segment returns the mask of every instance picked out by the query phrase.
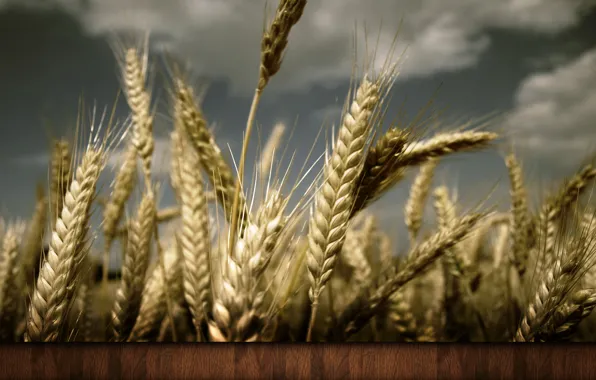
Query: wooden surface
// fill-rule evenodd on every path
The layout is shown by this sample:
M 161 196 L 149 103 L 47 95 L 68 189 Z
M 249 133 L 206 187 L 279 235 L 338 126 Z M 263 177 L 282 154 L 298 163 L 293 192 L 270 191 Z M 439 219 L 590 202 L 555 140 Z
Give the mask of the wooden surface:
M 490 379 L 596 379 L 596 346 L 575 344 L 565 345 L 449 345 L 435 344 L 413 345 L 364 344 L 342 345 L 302 345 L 262 344 L 226 345 L 222 344 L 200 345 L 133 344 L 123 345 L 94 344 L 48 345 L 21 344 L 17 345 L 0 345 L 0 378 L 15 379 L 227 379 L 235 378 L 242 379 L 264 378 L 271 379 Z

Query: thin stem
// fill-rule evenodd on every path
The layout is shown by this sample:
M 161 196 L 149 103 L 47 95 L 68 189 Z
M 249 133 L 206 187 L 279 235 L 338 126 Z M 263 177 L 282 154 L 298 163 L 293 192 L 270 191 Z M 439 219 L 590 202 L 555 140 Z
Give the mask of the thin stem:
M 312 338 L 312 334 L 316 317 L 316 316 L 318 309 L 318 299 L 316 299 L 312 302 L 312 306 L 310 318 L 307 333 L 306 342 L 311 342 Z
M 262 92 L 261 88 L 257 88 L 254 95 L 247 122 L 240 159 L 238 174 L 238 179 L 236 182 L 231 218 L 230 233 L 230 238 L 228 247 L 228 251 L 231 255 L 236 244 L 238 221 L 238 211 L 241 188 L 244 173 L 246 156 L 251 133 L 259 102 L 261 97 Z

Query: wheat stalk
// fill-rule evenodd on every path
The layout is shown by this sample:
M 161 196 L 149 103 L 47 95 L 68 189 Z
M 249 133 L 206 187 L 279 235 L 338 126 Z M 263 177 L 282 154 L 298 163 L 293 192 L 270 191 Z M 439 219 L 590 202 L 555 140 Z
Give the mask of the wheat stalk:
M 302 16 L 307 0 L 280 0 L 276 12 L 275 16 L 269 28 L 264 34 L 261 41 L 261 56 L 259 70 L 259 78 L 247 120 L 242 147 L 238 171 L 238 177 L 233 195 L 232 216 L 231 214 L 230 229 L 231 233 L 229 241 L 228 248 L 231 252 L 235 247 L 235 243 L 237 233 L 242 231 L 237 229 L 240 216 L 238 210 L 242 208 L 241 195 L 242 183 L 244 178 L 245 162 L 252 129 L 256 115 L 262 92 L 270 80 L 280 69 L 283 55 L 287 44 L 290 31 Z

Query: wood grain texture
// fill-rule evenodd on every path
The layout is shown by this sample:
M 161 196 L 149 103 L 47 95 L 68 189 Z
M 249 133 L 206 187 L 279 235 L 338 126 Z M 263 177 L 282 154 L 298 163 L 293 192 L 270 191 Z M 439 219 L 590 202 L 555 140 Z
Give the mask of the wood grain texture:
M 559 345 L 510 345 L 382 344 L 311 345 L 301 344 L 213 344 L 207 345 L 175 344 L 90 344 L 52 345 L 19 344 L 0 346 L 0 379 L 197 379 L 324 379 L 596 379 L 596 346 L 579 344 Z

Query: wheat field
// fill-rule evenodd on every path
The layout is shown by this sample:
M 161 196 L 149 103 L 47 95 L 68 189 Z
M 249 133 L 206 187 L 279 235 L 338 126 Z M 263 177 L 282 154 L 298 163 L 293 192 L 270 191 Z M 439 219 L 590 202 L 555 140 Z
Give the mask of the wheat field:
M 271 127 L 257 163 L 245 162 L 261 97 L 280 70 L 293 26 L 300 22 L 307 0 L 281 0 L 263 35 L 256 87 L 237 161 L 227 161 L 202 110 L 200 98 L 183 71 L 172 70 L 167 93 L 171 115 L 171 159 L 168 181 L 158 180 L 153 172 L 155 100 L 150 82 L 149 57 L 147 46 L 119 45 L 115 51 L 130 117 L 119 123 L 106 112 L 89 123 L 79 122 L 75 138 L 56 138 L 53 144 L 48 181 L 38 187 L 35 209 L 28 221 L 0 219 L 0 333 L 2 342 L 518 342 L 595 341 L 596 321 L 590 315 L 596 304 L 596 235 L 595 212 L 586 201 L 596 176 L 596 167 L 588 162 L 541 201 L 537 209 L 530 207 L 537 195 L 528 193 L 521 160 L 510 150 L 503 157 L 509 173 L 511 208 L 502 213 L 482 204 L 465 211 L 448 186 L 431 187 L 436 167 L 445 156 L 495 147 L 504 136 L 487 129 L 462 126 L 422 137 L 415 125 L 382 127 L 391 110 L 386 105 L 398 72 L 396 62 L 388 61 L 379 71 L 367 66 L 355 78 L 329 148 L 319 153 L 324 167 L 296 203 L 290 200 L 302 178 L 290 178 L 278 159 L 284 143 L 285 125 Z M 395 243 L 368 207 L 411 174 L 415 175 L 407 202 L 393 205 L 401 210 L 410 239 Z M 117 148 L 124 152 L 116 173 L 107 173 L 105 164 Z M 160 206 L 160 195 L 166 186 L 175 192 L 175 207 Z M 435 224 L 424 223 L 426 205 L 433 205 Z M 113 176 L 107 190 L 98 185 L 101 175 Z M 108 269 L 114 255 L 122 265 L 117 272 Z M 175 226 L 164 231 L 165 223 Z

